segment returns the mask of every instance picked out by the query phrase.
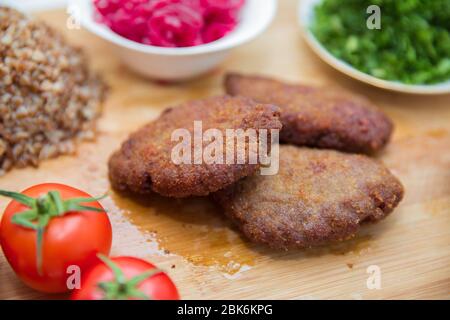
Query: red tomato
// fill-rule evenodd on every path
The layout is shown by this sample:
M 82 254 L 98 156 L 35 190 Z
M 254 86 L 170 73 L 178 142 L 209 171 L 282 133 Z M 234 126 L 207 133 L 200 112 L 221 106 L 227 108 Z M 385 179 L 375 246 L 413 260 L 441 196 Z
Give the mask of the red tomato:
M 113 258 L 99 257 L 103 260 L 94 265 L 86 272 L 82 275 L 81 288 L 73 292 L 71 299 L 76 300 L 125 299 L 134 300 L 141 299 L 164 300 L 179 300 L 179 295 L 176 287 L 168 275 L 159 270 L 152 264 L 144 260 L 132 257 L 117 257 Z
M 68 277 L 67 268 L 72 265 L 78 266 L 82 270 L 95 261 L 97 253 L 108 254 L 111 248 L 112 236 L 112 228 L 108 217 L 101 205 L 84 192 L 66 185 L 51 183 L 32 186 L 21 193 L 30 197 L 43 199 L 39 208 L 32 206 L 33 210 L 40 212 L 39 217 L 32 222 L 36 225 L 41 218 L 45 221 L 46 214 L 52 213 L 47 224 L 43 229 L 41 246 L 37 242 L 37 230 L 18 224 L 17 219 L 24 211 L 30 211 L 30 207 L 15 200 L 11 201 L 5 211 L 0 224 L 0 244 L 9 263 L 19 278 L 29 286 L 37 290 L 50 293 L 64 292 L 69 290 L 65 282 Z M 53 198 L 49 197 L 48 191 L 57 191 L 56 197 L 60 196 L 59 204 L 63 203 L 66 210 L 55 209 Z M 74 198 L 90 198 L 88 202 L 84 201 L 69 204 L 66 200 Z M 6 191 L 1 191 L 1 195 L 6 195 Z M 103 212 L 93 212 L 94 209 Z M 37 251 L 41 248 L 41 254 Z

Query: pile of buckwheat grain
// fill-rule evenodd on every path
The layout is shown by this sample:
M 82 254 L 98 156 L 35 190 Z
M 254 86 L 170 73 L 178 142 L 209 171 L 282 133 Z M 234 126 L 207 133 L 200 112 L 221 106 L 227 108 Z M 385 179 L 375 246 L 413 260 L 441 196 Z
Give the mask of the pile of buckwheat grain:
M 104 99 L 106 88 L 101 79 L 89 71 L 86 59 L 80 50 L 69 45 L 60 34 L 42 22 L 34 20 L 13 9 L 0 6 L 0 176 L 13 167 L 36 166 L 42 160 L 74 151 L 74 141 L 94 137 L 95 123 L 101 111 L 101 103 Z

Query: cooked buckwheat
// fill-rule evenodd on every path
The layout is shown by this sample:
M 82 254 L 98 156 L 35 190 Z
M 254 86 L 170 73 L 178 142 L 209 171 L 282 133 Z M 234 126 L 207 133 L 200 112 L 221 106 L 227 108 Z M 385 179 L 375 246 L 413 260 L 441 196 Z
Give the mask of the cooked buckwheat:
M 60 34 L 44 23 L 28 17 L 13 9 L 0 6 L 0 175 L 13 167 L 37 166 L 40 161 L 60 154 L 72 152 L 74 148 L 74 141 L 93 137 L 96 118 L 100 115 L 102 101 L 105 93 L 105 86 L 97 76 L 89 71 L 85 57 L 80 50 L 68 44 Z

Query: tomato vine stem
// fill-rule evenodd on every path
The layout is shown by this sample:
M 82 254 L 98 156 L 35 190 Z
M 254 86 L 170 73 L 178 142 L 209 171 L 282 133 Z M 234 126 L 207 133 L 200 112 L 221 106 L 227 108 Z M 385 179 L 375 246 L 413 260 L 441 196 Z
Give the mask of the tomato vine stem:
M 104 255 L 98 253 L 97 257 L 109 267 L 113 273 L 114 277 L 112 281 L 99 282 L 98 287 L 104 292 L 106 300 L 122 300 L 132 298 L 136 298 L 148 300 L 152 300 L 152 297 L 145 294 L 137 288 L 143 281 L 158 274 L 164 273 L 162 270 L 155 268 L 138 275 L 128 280 L 126 279 L 124 274 L 120 267 L 110 259 Z

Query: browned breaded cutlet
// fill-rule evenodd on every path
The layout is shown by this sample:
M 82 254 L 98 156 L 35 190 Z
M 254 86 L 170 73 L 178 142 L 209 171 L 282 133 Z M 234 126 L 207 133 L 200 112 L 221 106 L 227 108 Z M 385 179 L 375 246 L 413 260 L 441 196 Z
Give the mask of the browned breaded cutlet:
M 366 99 L 361 96 L 334 90 L 328 87 L 316 87 L 304 85 L 292 85 L 261 76 L 243 75 L 231 73 L 225 77 L 225 85 L 227 93 L 233 95 L 247 96 L 259 102 L 273 104 L 280 107 L 283 128 L 280 137 L 280 141 L 303 146 L 337 149 L 343 151 L 361 153 L 373 153 L 383 148 L 390 138 L 393 128 L 392 123 L 388 117 Z
M 382 163 L 363 155 L 350 154 L 337 151 L 302 148 L 291 146 L 280 146 L 280 169 L 278 174 L 269 176 L 256 175 L 245 178 L 213 195 L 214 199 L 222 206 L 227 216 L 231 218 L 249 239 L 255 242 L 263 243 L 275 248 L 304 248 L 326 244 L 330 242 L 344 240 L 354 235 L 364 222 L 380 220 L 390 213 L 397 205 L 403 197 L 403 186 Z
M 220 164 L 209 164 L 204 161 L 198 165 L 193 162 L 186 164 L 175 164 L 171 156 L 173 149 L 180 141 L 172 141 L 172 133 L 177 129 L 187 129 L 193 138 L 194 121 L 202 121 L 202 128 L 203 132 L 211 128 L 220 130 L 224 135 L 227 129 L 254 129 L 259 133 L 261 129 L 281 129 L 278 108 L 271 105 L 256 103 L 249 98 L 224 96 L 184 103 L 180 106 L 167 109 L 157 119 L 131 135 L 122 145 L 120 150 L 114 153 L 109 160 L 109 178 L 114 189 L 121 191 L 130 191 L 136 193 L 148 193 L 153 191 L 165 196 L 177 197 L 198 196 L 203 196 L 220 189 L 244 177 L 252 174 L 260 167 L 259 163 L 231 164 L 224 163 Z M 191 144 L 192 155 L 195 155 L 195 143 Z M 203 148 L 209 143 L 203 141 Z M 236 147 L 233 152 L 238 152 Z

